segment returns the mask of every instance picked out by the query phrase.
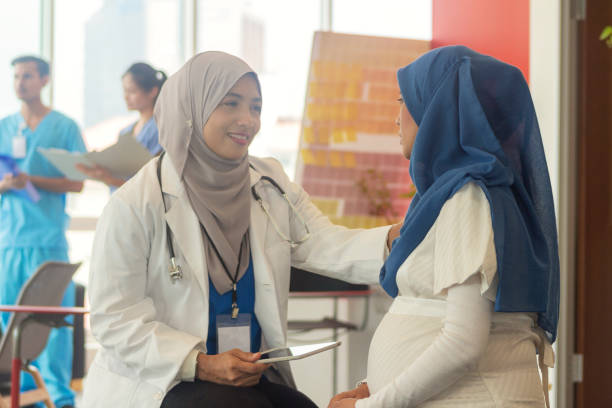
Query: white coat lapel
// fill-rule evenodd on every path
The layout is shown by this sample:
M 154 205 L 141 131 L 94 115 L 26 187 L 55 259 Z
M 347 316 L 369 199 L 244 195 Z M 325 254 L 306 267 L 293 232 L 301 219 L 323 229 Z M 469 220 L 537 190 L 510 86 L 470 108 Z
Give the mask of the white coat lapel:
M 279 307 L 272 262 L 268 258 L 265 249 L 265 238 L 270 221 L 253 197 L 252 199 L 251 210 L 251 222 L 249 231 L 249 235 L 255 280 L 255 314 L 266 318 L 258 318 L 258 320 L 263 332 L 269 347 L 277 347 L 285 344 L 285 337 L 283 327 L 279 313 Z M 255 185 L 262 176 L 251 168 L 251 186 Z
M 165 215 L 166 221 L 171 230 L 173 240 L 184 255 L 185 259 L 199 284 L 206 298 L 208 298 L 208 274 L 206 265 L 202 238 L 199 221 L 191 206 L 187 195 L 172 164 L 169 156 L 165 155 L 162 164 L 162 178 L 163 182 L 162 191 L 171 196 L 171 206 Z

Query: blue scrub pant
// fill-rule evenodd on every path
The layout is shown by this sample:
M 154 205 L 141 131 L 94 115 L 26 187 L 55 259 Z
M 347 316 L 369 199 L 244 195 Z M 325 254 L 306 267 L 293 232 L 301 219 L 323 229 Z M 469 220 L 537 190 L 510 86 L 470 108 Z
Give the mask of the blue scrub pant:
M 73 332 L 71 327 L 52 328 L 46 347 L 36 360 L 32 364 L 40 371 L 52 400 L 58 408 L 66 405 L 74 405 L 74 393 L 70 388 L 72 373 L 73 341 Z M 67 249 L 45 248 L 0 248 L 0 304 L 14 304 L 23 285 L 42 263 L 49 261 L 59 261 L 68 262 Z M 62 302 L 62 306 L 74 306 L 75 300 L 75 289 L 72 282 L 67 289 Z M 35 389 L 35 383 L 30 375 L 22 372 L 21 379 L 21 391 Z M 3 331 L 6 327 L 11 313 L 1 313 L 1 320 Z

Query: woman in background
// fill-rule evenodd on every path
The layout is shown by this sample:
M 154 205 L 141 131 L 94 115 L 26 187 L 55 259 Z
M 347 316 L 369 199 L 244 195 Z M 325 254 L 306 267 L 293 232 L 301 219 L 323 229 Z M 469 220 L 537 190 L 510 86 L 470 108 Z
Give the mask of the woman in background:
M 124 92 L 124 97 L 128 110 L 135 110 L 139 112 L 139 119 L 120 131 L 119 138 L 128 135 L 135 138 L 153 155 L 158 155 L 162 150 L 158 140 L 158 129 L 153 115 L 154 111 L 154 106 L 163 84 L 167 77 L 165 73 L 145 63 L 140 62 L 132 64 L 121 78 Z M 98 165 L 91 167 L 78 164 L 77 169 L 91 178 L 102 182 L 108 185 L 113 189 L 117 188 L 124 184 L 126 180 L 119 178 L 113 177 L 109 169 Z
M 527 84 L 517 68 L 461 46 L 434 49 L 397 72 L 402 98 L 399 119 L 401 143 L 405 157 L 410 159 L 410 173 L 417 192 L 406 215 L 401 233 L 381 271 L 380 280 L 383 287 L 395 300 L 374 334 L 368 355 L 367 382 L 332 399 L 329 407 L 543 407 L 548 404 L 547 370 L 553 363 L 552 343 L 556 337 L 559 297 L 559 268 L 554 205 L 544 152 L 536 115 Z M 536 349 L 539 356 L 542 382 L 538 372 Z

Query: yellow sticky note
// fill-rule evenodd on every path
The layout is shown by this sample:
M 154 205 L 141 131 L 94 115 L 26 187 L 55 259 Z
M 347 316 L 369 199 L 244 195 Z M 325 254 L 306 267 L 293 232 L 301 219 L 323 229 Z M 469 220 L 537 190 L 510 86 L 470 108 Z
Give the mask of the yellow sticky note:
M 312 98 L 320 98 L 321 96 L 321 87 L 318 83 L 314 82 L 310 82 L 308 87 L 309 91 L 309 96 Z
M 353 168 L 356 167 L 356 159 L 354 153 L 350 152 L 346 152 L 344 155 L 344 163 L 345 167 L 349 168 Z
M 342 110 L 342 106 L 338 103 L 334 103 L 329 106 L 326 112 L 327 116 L 324 118 L 328 119 L 335 120 L 341 119 Z
M 315 115 L 316 108 L 315 105 L 311 104 L 308 104 L 306 107 L 306 115 L 308 119 L 312 120 L 316 120 Z
M 305 143 L 310 144 L 314 143 L 315 141 L 314 133 L 311 127 L 306 127 L 304 128 L 303 129 L 303 139 Z
M 316 160 L 312 152 L 308 149 L 302 149 L 301 152 L 302 159 L 304 163 L 308 165 L 312 165 L 316 164 Z
M 355 120 L 358 114 L 358 108 L 356 104 L 354 103 L 349 103 L 347 107 L 347 120 Z
M 328 145 L 330 140 L 330 133 L 329 128 L 325 127 L 321 127 L 323 128 L 319 128 L 317 132 L 318 136 L 318 140 L 320 144 Z
M 350 70 L 349 77 L 354 81 L 360 81 L 362 78 L 362 67 L 359 65 L 352 65 Z
M 327 152 L 322 150 L 320 150 L 315 152 L 315 164 L 319 166 L 327 166 Z
M 334 129 L 332 133 L 332 139 L 334 143 L 341 143 L 345 141 L 344 136 L 344 132 L 340 129 Z
M 356 142 L 357 140 L 357 134 L 355 130 L 353 129 L 347 129 L 346 132 L 346 140 L 349 142 Z
M 332 167 L 342 167 L 342 158 L 340 152 L 332 151 L 329 155 L 329 160 Z
M 348 99 L 357 99 L 358 95 L 358 91 L 357 84 L 353 82 L 349 82 L 351 83 L 348 83 L 345 89 L 345 94 L 344 96 Z

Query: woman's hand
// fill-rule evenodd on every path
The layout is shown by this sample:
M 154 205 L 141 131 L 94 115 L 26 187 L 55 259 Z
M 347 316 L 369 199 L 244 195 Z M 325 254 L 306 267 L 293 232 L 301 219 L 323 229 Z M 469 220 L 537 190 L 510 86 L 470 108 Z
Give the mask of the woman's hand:
M 75 165 L 76 169 L 87 176 L 88 178 L 100 181 L 110 186 L 119 187 L 125 183 L 125 180 L 120 179 L 113 177 L 109 170 L 103 166 L 95 165 L 90 167 L 80 163 Z
M 258 383 L 264 370 L 271 365 L 255 362 L 261 358 L 261 353 L 250 353 L 242 351 L 238 349 L 233 349 L 217 355 L 207 355 L 203 353 L 199 353 L 197 357 L 196 376 L 201 380 L 221 384 L 244 387 L 253 386 Z
M 366 398 L 370 396 L 369 389 L 367 383 L 361 383 L 358 387 L 348 391 L 339 394 L 333 397 L 330 401 L 328 408 L 345 407 L 353 407 L 356 401 L 356 400 Z M 350 405 L 339 405 L 337 404 L 347 403 L 352 400 L 355 401 Z M 342 402 L 346 400 L 348 402 Z
M 403 225 L 403 221 L 401 222 L 393 225 L 390 229 L 387 236 L 387 247 L 390 251 L 393 242 L 400 234 L 400 230 Z
M 354 408 L 356 403 L 359 399 L 351 398 L 345 398 L 330 405 L 330 408 Z

